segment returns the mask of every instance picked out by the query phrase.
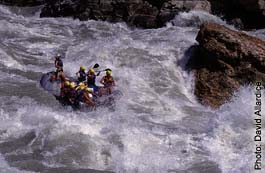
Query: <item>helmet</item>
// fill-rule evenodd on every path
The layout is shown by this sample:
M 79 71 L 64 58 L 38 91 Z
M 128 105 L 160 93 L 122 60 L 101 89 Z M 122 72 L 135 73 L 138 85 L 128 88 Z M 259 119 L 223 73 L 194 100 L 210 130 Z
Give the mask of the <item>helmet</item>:
M 80 70 L 84 71 L 86 69 L 85 66 L 80 66 Z
M 80 86 L 85 86 L 85 83 L 83 82 L 81 82 L 77 85 Z
M 73 89 L 74 89 L 76 85 L 75 82 L 71 82 L 70 84 L 70 88 Z
M 93 89 L 91 88 L 86 87 L 84 90 L 84 91 L 89 92 L 93 92 Z
M 69 81 L 65 81 L 64 84 L 65 87 L 69 87 L 70 86 L 70 82 Z
M 92 68 L 90 68 L 89 71 L 89 73 L 95 73 L 95 70 Z
M 75 89 L 78 90 L 84 90 L 85 88 L 85 86 L 79 86 Z
M 111 70 L 107 70 L 106 73 L 106 75 L 111 75 Z

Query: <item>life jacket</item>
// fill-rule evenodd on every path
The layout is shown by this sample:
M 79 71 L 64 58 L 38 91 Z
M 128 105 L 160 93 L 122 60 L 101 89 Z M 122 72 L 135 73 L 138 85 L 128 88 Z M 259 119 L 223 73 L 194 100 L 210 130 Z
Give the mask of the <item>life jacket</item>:
M 68 87 L 63 87 L 61 90 L 61 97 L 65 97 L 69 96 L 70 88 Z
M 95 85 L 88 85 L 89 88 L 93 88 L 93 92 L 97 92 L 99 89 L 99 87 Z
M 82 82 L 86 80 L 86 75 L 85 71 L 81 71 L 81 70 L 77 73 L 79 73 L 79 77 L 78 78 L 79 82 Z
M 57 66 L 62 67 L 63 67 L 63 62 L 60 58 L 57 63 Z
M 76 91 L 76 95 L 75 99 L 78 101 L 83 102 L 85 101 L 83 96 L 84 92 L 84 90 L 82 89 L 80 89 Z
M 87 85 L 90 86 L 90 85 L 95 86 L 96 79 L 96 75 L 94 74 L 95 75 L 88 74 L 87 77 Z
M 57 71 L 62 71 L 63 69 L 63 61 L 60 59 L 55 59 L 55 63 L 54 61 L 55 65 L 56 69 L 57 67 Z
M 69 99 L 75 99 L 76 95 L 77 94 L 75 89 L 70 89 L 69 94 Z
M 105 76 L 103 80 L 104 80 L 104 83 L 105 87 L 109 87 L 112 86 L 112 85 L 114 81 L 112 76 Z

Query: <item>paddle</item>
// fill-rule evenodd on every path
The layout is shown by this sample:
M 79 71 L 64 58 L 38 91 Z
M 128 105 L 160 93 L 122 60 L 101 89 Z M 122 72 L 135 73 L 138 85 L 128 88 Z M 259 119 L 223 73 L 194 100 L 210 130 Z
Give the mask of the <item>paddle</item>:
M 108 71 L 112 71 L 112 70 L 108 68 L 103 70 L 97 71 L 95 72 L 98 72 Z
M 93 69 L 95 69 L 99 67 L 99 64 L 97 62 L 93 67 Z M 96 75 L 98 76 L 100 73 L 100 72 Z M 96 70 L 96 72 L 97 72 L 97 71 Z
M 93 67 L 94 68 L 98 68 L 99 66 L 100 65 L 96 63 Z
M 97 76 L 99 76 L 101 72 L 109 70 L 111 71 L 112 70 L 108 68 L 108 69 L 97 71 L 95 72 L 97 72 Z

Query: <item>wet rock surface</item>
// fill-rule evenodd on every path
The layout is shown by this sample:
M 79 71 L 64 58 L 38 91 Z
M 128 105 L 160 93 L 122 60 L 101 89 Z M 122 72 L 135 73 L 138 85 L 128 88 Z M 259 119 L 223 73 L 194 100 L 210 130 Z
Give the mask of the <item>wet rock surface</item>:
M 199 43 L 199 47 L 194 54 L 194 56 L 189 60 L 188 65 L 195 73 L 195 94 L 201 103 L 216 108 L 228 101 L 235 91 L 239 89 L 241 85 L 250 84 L 259 81 L 265 81 L 265 42 L 257 38 L 250 36 L 243 32 L 237 32 L 215 23 L 204 23 L 201 27 L 196 39 Z

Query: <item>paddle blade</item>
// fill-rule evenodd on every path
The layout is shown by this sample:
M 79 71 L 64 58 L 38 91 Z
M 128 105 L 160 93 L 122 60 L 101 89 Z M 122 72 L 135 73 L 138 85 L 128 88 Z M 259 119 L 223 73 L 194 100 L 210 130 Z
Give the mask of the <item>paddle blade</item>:
M 94 68 L 98 68 L 99 66 L 100 65 L 96 63 L 93 67 Z

